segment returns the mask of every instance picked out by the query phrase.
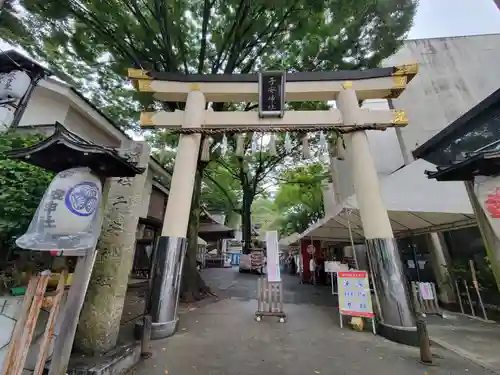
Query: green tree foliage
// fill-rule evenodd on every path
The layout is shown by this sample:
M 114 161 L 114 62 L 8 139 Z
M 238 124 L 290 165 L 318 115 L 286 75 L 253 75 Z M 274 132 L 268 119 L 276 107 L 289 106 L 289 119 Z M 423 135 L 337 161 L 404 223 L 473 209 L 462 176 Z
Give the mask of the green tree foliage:
M 259 226 L 261 233 L 269 230 L 279 230 L 281 223 L 281 217 L 276 204 L 273 200 L 267 197 L 263 196 L 255 200 L 252 206 L 252 222 L 255 227 Z
M 285 69 L 289 71 L 317 71 L 374 67 L 398 48 L 411 25 L 417 0 L 279 0 L 271 2 L 266 0 L 178 0 L 169 2 L 162 0 L 10 0 L 10 6 L 0 20 L 0 36 L 10 43 L 24 48 L 35 57 L 45 61 L 54 72 L 81 90 L 98 106 L 124 128 L 137 128 L 138 111 L 142 107 L 173 109 L 183 108 L 183 103 L 154 103 L 150 95 L 136 94 L 124 77 L 126 68 L 132 67 L 179 73 L 248 73 L 263 69 Z M 262 187 L 257 186 L 274 170 L 273 166 L 279 157 L 268 158 L 260 156 L 258 160 L 235 162 L 236 169 L 228 168 L 229 173 L 244 182 L 242 186 L 241 209 L 243 214 L 244 236 L 248 235 L 252 202 Z M 215 111 L 230 109 L 240 104 L 214 103 Z M 193 240 L 188 251 L 195 251 L 197 241 Z M 243 106 L 248 110 L 256 104 L 247 103 Z M 200 174 L 204 170 L 200 163 Z
M 171 2 L 156 0 L 9 0 L 5 10 L 0 17 L 0 36 L 9 43 L 23 47 L 35 57 L 47 63 L 53 71 L 85 92 L 94 102 L 125 127 L 136 125 L 138 102 L 131 100 L 132 90 L 124 79 L 126 68 L 133 67 L 184 73 L 248 73 L 260 68 L 269 69 L 284 68 L 290 71 L 314 71 L 373 67 L 396 50 L 409 29 L 415 12 L 416 0 L 280 0 L 272 2 L 262 0 L 248 1 L 224 0 L 179 0 Z M 166 103 L 169 108 L 178 107 L 178 103 Z
M 26 147 L 41 141 L 43 137 L 39 135 L 21 135 L 14 133 L 3 133 L 0 138 L 0 247 L 3 254 L 7 254 L 13 247 L 14 240 L 25 232 L 48 185 L 53 178 L 53 174 L 35 166 L 20 161 L 10 160 L 5 157 L 5 152 L 14 149 Z
M 280 185 L 276 196 L 275 203 L 280 214 L 281 218 L 280 235 L 287 236 L 295 232 L 300 233 L 307 229 L 310 225 L 320 219 L 324 216 L 323 193 L 324 181 L 328 181 L 328 171 L 324 164 L 320 163 L 315 163 L 307 165 L 299 166 L 295 168 L 284 171 L 280 176 Z

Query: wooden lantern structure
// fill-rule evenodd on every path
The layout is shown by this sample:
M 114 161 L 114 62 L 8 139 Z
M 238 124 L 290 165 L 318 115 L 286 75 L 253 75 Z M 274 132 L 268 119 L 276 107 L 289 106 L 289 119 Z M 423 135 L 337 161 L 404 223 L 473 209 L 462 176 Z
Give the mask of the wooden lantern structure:
M 138 167 L 127 157 L 115 149 L 98 145 L 85 140 L 66 129 L 63 125 L 56 123 L 54 134 L 46 139 L 30 147 L 10 151 L 7 155 L 10 159 L 19 160 L 57 173 L 74 167 L 88 167 L 104 184 L 103 199 L 106 199 L 107 180 L 113 177 L 133 177 L 143 173 L 146 169 Z M 66 307 L 62 318 L 60 333 L 56 338 L 48 375 L 57 375 L 66 373 L 80 314 L 97 253 L 96 249 L 64 253 L 64 251 L 57 253 L 62 255 L 79 256 L 66 302 Z

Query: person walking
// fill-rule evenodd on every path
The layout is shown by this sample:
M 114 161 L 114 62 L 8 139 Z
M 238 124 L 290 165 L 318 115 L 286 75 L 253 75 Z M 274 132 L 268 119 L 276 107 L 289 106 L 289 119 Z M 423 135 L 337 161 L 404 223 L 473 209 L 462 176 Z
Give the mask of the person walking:
M 310 283 L 314 285 L 316 284 L 316 263 L 314 258 L 311 254 L 309 262 L 310 279 Z

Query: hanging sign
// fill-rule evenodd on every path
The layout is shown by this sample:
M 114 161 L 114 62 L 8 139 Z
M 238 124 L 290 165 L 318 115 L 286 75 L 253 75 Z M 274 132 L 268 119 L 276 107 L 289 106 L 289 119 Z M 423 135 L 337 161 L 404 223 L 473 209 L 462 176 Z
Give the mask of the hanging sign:
M 353 272 L 337 272 L 338 284 L 339 306 L 340 314 L 345 315 L 370 318 L 374 317 L 372 306 L 370 289 L 369 286 L 368 275 L 366 271 L 357 271 Z
M 311 255 L 315 254 L 316 250 L 315 246 L 311 244 L 312 245 L 308 245 L 306 251 L 307 249 L 307 253 Z
M 261 118 L 268 117 L 274 117 L 281 118 L 284 116 L 285 108 L 285 90 L 286 72 L 259 72 L 259 115 Z

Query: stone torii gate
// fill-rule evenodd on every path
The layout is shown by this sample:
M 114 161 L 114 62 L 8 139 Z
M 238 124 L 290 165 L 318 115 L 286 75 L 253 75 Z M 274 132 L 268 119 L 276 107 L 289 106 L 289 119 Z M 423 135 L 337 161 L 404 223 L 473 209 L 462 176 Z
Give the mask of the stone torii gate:
M 141 125 L 146 128 L 159 127 L 172 130 L 180 135 L 162 233 L 156 252 L 153 275 L 153 296 L 160 300 L 151 302 L 153 325 L 153 337 L 167 337 L 175 331 L 179 275 L 185 250 L 189 215 L 202 134 L 258 132 L 281 132 L 286 131 L 311 132 L 337 129 L 346 135 L 347 156 L 352 168 L 353 183 L 356 194 L 374 280 L 377 291 L 381 325 L 379 329 L 382 335 L 399 342 L 412 343 L 416 336 L 415 322 L 401 264 L 400 256 L 382 198 L 377 174 L 366 134 L 366 130 L 384 130 L 390 127 L 404 126 L 408 123 L 403 110 L 373 110 L 360 108 L 359 104 L 361 100 L 397 98 L 417 72 L 417 64 L 355 71 L 316 72 L 304 73 L 264 72 L 257 74 L 227 75 L 186 75 L 130 69 L 128 73 L 139 91 L 152 93 L 155 99 L 166 102 L 186 102 L 185 111 L 142 112 Z M 259 112 L 215 112 L 206 106 L 208 102 L 259 102 Z M 337 109 L 310 111 L 285 111 L 285 102 L 336 100 Z M 175 258 L 177 266 L 173 267 L 171 263 Z

